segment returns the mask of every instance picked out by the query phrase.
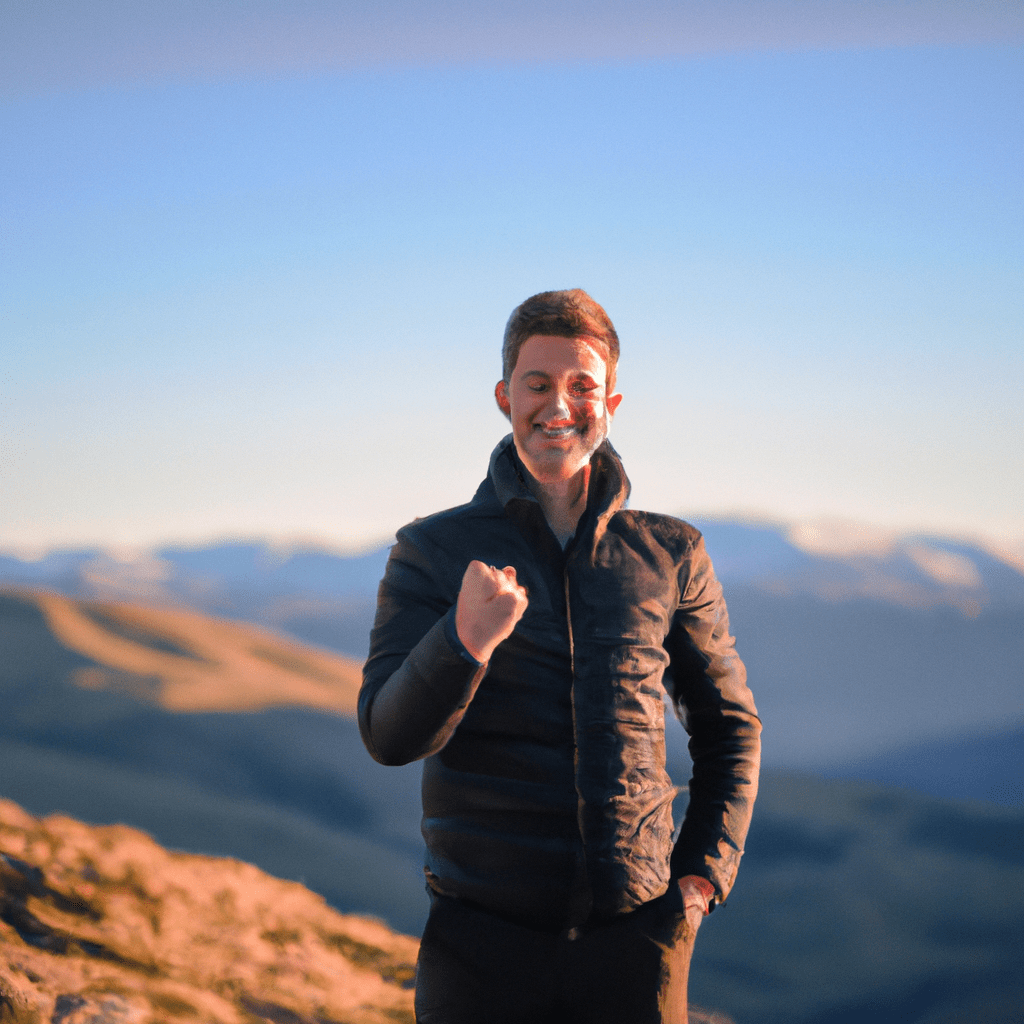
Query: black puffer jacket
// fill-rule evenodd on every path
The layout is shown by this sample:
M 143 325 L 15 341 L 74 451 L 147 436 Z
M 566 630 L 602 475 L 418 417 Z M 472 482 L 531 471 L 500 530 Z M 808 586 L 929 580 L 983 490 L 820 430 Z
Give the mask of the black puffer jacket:
M 629 487 L 619 459 L 606 441 L 593 458 L 588 505 L 573 540 L 563 552 L 529 490 L 510 435 L 494 450 L 487 478 L 470 503 L 414 522 L 400 530 L 383 579 L 359 704 L 359 722 L 367 749 L 382 764 L 400 764 L 424 757 L 423 798 L 428 880 L 435 890 L 476 902 L 495 913 L 538 927 L 558 929 L 593 914 L 605 917 L 631 910 L 665 892 L 671 879 L 694 873 L 710 879 L 723 900 L 735 878 L 757 788 L 760 724 L 728 626 L 726 606 L 698 531 L 681 520 L 623 508 Z M 474 558 L 496 566 L 514 565 L 530 603 L 512 635 L 497 648 L 488 666 L 478 667 L 452 644 L 454 606 L 466 566 Z M 694 766 L 687 815 L 673 849 L 671 805 L 675 790 L 665 768 L 663 693 L 666 688 L 688 733 Z

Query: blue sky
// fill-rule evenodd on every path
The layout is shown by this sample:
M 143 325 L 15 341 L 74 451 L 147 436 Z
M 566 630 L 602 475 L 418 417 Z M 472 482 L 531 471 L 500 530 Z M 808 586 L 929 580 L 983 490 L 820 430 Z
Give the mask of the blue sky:
M 542 288 L 584 286 L 607 308 L 622 336 L 621 407 L 612 432 L 634 484 L 634 506 L 680 513 L 747 513 L 783 519 L 850 518 L 880 527 L 1024 541 L 1024 188 L 1024 17 L 1014 5 L 933 3 L 595 4 L 584 20 L 579 5 L 497 4 L 486 16 L 457 4 L 139 4 L 107 3 L 12 5 L 0 87 L 2 421 L 0 547 L 93 543 L 128 545 L 260 535 L 358 546 L 386 536 L 405 521 L 469 498 L 506 423 L 492 404 L 503 324 L 514 304 Z

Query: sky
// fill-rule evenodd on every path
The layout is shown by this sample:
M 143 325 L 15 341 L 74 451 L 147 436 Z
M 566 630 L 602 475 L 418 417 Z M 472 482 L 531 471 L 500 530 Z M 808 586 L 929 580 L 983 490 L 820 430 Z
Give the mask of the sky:
M 357 549 L 388 538 L 403 522 L 470 499 L 507 424 L 493 403 L 503 326 L 514 305 L 539 290 L 583 286 L 607 309 L 621 336 L 620 407 L 611 432 L 633 484 L 632 506 L 685 515 L 739 515 L 787 522 L 854 521 L 882 530 L 959 536 L 1024 545 L 1024 8 L 1013 2 L 675 1 L 370 2 L 7 0 L 0 16 L 0 550 L 31 552 L 54 546 L 138 546 L 256 537 Z

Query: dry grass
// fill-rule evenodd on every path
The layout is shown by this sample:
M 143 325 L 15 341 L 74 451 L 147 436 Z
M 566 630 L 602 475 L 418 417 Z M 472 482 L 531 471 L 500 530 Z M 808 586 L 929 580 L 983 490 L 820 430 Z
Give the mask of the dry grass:
M 131 1022 L 142 1024 L 183 1020 L 233 1024 L 265 1019 L 282 1024 L 370 1024 L 413 1020 L 411 982 L 418 943 L 371 919 L 340 915 L 302 885 L 275 879 L 244 862 L 168 852 L 139 831 L 122 826 L 90 827 L 60 815 L 38 821 L 9 801 L 0 801 L 0 1021 Z

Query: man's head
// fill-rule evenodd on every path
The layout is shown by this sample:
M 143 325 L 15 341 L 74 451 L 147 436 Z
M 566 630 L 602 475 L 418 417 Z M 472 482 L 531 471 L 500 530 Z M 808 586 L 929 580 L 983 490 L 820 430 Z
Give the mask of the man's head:
M 614 391 L 619 350 L 619 340 L 613 324 L 603 308 L 581 289 L 540 292 L 527 299 L 513 310 L 505 329 L 502 352 L 503 380 L 508 384 L 518 359 L 519 351 L 526 340 L 535 335 L 557 336 L 567 338 L 589 338 L 603 348 L 609 378 L 605 382 L 608 394 Z
M 582 291 L 547 292 L 528 300 L 514 311 L 505 335 L 505 375 L 494 388 L 499 409 L 511 420 L 516 450 L 533 479 L 545 485 L 570 481 L 583 471 L 585 481 L 590 458 L 607 435 L 611 419 L 622 397 L 612 391 L 619 341 L 605 312 Z

